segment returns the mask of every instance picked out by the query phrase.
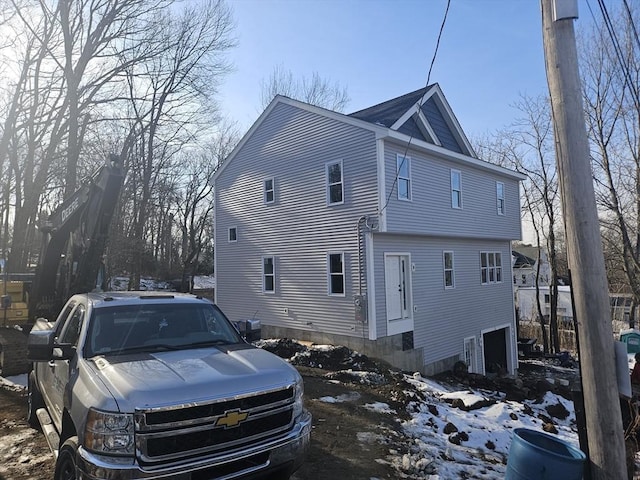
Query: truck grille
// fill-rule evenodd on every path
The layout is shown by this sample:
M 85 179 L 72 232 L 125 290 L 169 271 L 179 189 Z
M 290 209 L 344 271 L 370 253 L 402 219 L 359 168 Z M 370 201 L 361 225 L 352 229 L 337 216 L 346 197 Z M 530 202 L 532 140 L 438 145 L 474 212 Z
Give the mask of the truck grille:
M 270 391 L 255 395 L 240 396 L 216 401 L 184 405 L 178 408 L 161 408 L 136 411 L 136 440 L 139 462 L 147 465 L 173 462 L 207 454 L 222 455 L 236 451 L 265 439 L 274 439 L 290 430 L 293 426 L 293 405 L 295 398 L 295 390 L 292 385 L 285 388 Z

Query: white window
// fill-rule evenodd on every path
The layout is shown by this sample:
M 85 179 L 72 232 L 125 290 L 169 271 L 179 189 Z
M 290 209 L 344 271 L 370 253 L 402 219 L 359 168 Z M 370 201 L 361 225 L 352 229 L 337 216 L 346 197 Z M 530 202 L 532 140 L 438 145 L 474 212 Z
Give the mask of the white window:
M 275 293 L 275 257 L 271 256 L 262 257 L 262 266 L 263 288 L 263 293 Z
M 496 182 L 496 188 L 497 210 L 497 215 L 505 215 L 505 202 L 504 187 L 504 183 L 500 182 Z
M 502 275 L 501 252 L 481 252 L 481 283 L 485 284 L 502 283 Z
M 451 170 L 451 202 L 452 208 L 462 208 L 461 180 L 461 172 L 457 170 Z
M 237 227 L 230 227 L 228 230 L 228 241 L 231 242 L 237 242 Z
M 397 177 L 398 199 L 401 200 L 411 200 L 411 158 L 409 157 L 398 154 L 397 157 Z
M 265 180 L 264 181 L 264 203 L 269 204 L 274 203 L 275 199 L 274 178 L 270 178 Z
M 342 161 L 335 162 L 326 164 L 327 200 L 327 205 L 343 204 L 344 202 L 343 166 Z
M 334 253 L 329 253 L 327 257 L 328 277 L 328 294 L 330 295 L 345 296 L 345 279 L 344 258 L 344 254 L 341 252 L 336 252 Z
M 444 283 L 445 288 L 455 288 L 454 263 L 454 259 L 452 251 L 444 251 L 443 254 Z

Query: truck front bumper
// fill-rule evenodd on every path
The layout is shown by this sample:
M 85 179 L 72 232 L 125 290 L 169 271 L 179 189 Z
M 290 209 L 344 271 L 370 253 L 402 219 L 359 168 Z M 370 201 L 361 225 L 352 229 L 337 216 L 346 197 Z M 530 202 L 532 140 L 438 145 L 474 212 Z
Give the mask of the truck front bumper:
M 167 479 L 184 480 L 252 478 L 260 476 L 268 472 L 282 468 L 290 468 L 293 472 L 301 465 L 309 449 L 312 415 L 305 411 L 292 430 L 285 436 L 272 441 L 263 442 L 253 447 L 229 454 L 196 458 L 184 462 L 150 468 L 140 466 L 135 459 L 112 457 L 95 454 L 79 447 L 77 457 L 77 477 L 81 480 L 106 480 Z

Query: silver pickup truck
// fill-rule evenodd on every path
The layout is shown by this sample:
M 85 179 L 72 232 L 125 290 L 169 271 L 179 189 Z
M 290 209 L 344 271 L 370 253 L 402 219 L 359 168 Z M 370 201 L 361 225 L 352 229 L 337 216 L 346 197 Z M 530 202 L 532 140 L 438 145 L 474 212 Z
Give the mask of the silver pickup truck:
M 31 331 L 28 342 L 29 359 L 34 362 L 29 378 L 29 423 L 42 428 L 56 457 L 55 480 L 92 479 L 160 479 L 193 480 L 256 478 L 286 479 L 299 467 L 308 451 L 312 417 L 304 407 L 302 378 L 294 368 L 278 357 L 247 343 L 218 308 L 208 300 L 189 295 L 142 292 L 110 292 L 75 295 L 68 301 L 55 323 L 39 320 Z

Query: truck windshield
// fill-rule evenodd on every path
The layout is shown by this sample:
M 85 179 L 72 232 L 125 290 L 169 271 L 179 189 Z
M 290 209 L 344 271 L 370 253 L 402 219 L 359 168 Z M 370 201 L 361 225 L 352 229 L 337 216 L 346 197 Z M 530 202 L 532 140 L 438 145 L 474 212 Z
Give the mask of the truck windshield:
M 210 304 L 159 304 L 128 305 L 99 308 L 93 311 L 84 351 L 85 358 L 97 355 L 111 355 L 137 351 L 157 351 L 159 346 L 169 349 L 193 348 L 203 346 L 242 343 L 242 338 L 218 308 Z

